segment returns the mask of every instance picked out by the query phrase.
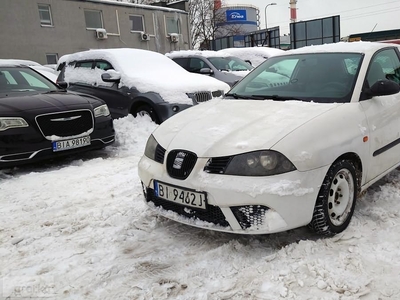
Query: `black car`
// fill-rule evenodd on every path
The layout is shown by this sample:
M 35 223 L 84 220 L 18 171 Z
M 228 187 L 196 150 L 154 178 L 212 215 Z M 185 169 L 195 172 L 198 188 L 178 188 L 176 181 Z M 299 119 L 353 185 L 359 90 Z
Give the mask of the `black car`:
M 100 149 L 114 142 L 115 134 L 113 123 L 109 110 L 105 102 L 93 96 L 69 92 L 61 88 L 39 73 L 27 66 L 21 65 L 0 63 L 0 168 L 9 167 L 93 149 Z
M 98 97 L 106 102 L 114 119 L 127 116 L 129 114 L 136 115 L 148 115 L 155 123 L 161 123 L 177 113 L 194 105 L 210 100 L 215 97 L 219 97 L 229 90 L 228 85 L 216 79 L 196 74 L 189 73 L 164 55 L 151 51 L 136 49 L 118 48 L 114 49 L 95 49 L 66 55 L 60 58 L 58 68 L 59 73 L 57 83 L 68 85 L 68 90 L 80 92 Z

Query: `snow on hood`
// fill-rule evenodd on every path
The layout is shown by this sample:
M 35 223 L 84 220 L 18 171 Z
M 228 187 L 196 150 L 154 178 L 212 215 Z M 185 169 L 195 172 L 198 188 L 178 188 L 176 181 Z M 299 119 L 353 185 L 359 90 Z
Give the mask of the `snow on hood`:
M 231 155 L 263 149 L 271 149 L 276 143 L 301 125 L 323 113 L 340 105 L 336 103 L 332 104 L 324 104 L 296 101 L 244 100 L 216 99 L 182 112 L 160 125 L 153 134 L 160 145 L 168 150 L 175 149 L 183 149 L 194 152 L 200 157 L 214 157 Z
M 165 101 L 173 103 L 184 103 L 191 104 L 192 100 L 188 98 L 186 93 L 190 93 L 204 91 L 214 91 L 221 90 L 225 92 L 229 91 L 229 85 L 213 78 L 197 74 L 190 73 L 168 58 L 160 53 L 138 49 L 118 48 L 120 49 L 102 49 L 92 50 L 66 55 L 60 58 L 59 63 L 88 59 L 103 59 L 109 61 L 113 66 L 115 70 L 119 72 L 121 76 L 120 87 L 125 86 L 131 88 L 135 88 L 143 93 L 150 92 L 157 92 Z M 104 85 L 101 79 L 101 74 L 105 71 L 95 70 L 88 70 L 85 76 L 78 75 L 73 67 L 67 67 L 65 71 L 65 81 L 68 82 L 75 79 L 91 84 L 100 82 Z

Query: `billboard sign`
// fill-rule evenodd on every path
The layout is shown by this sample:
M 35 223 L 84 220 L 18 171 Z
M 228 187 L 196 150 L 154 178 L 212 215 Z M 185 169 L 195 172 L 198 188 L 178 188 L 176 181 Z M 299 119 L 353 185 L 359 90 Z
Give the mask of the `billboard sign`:
M 226 18 L 227 22 L 229 22 L 236 21 L 234 22 L 241 21 L 247 21 L 247 19 L 246 10 L 227 10 L 226 13 Z

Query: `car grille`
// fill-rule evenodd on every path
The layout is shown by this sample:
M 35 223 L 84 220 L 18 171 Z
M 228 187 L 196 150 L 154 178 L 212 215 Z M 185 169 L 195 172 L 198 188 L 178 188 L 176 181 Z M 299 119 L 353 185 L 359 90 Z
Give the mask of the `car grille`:
M 155 161 L 160 163 L 163 164 L 166 150 L 158 144 L 157 145 L 155 151 Z
M 173 150 L 168 154 L 167 161 L 167 166 L 166 164 L 168 174 L 173 178 L 184 180 L 189 176 L 192 170 L 195 165 L 197 160 L 197 156 L 193 153 L 188 151 L 182 150 Z
M 212 96 L 211 92 L 196 92 L 198 93 L 194 93 L 194 100 L 196 103 L 200 103 L 205 102 L 211 100 L 213 96 Z
M 43 135 L 46 137 L 52 136 L 65 137 L 69 137 L 78 135 L 89 131 L 93 129 L 94 125 L 93 115 L 90 110 L 76 110 L 78 111 L 73 111 L 40 115 L 36 117 L 36 122 Z
M 205 172 L 215 174 L 224 174 L 225 172 L 225 170 L 229 163 L 232 157 L 233 156 L 225 156 L 227 157 L 222 157 L 210 158 L 207 163 L 204 169 Z
M 264 225 L 265 219 L 265 215 L 269 208 L 265 206 L 257 205 L 249 205 L 245 206 L 241 206 L 231 207 L 231 209 L 238 222 L 243 229 L 252 228 L 257 229 Z
M 160 198 L 155 196 L 154 190 L 150 188 L 147 188 L 146 193 L 146 201 L 151 202 L 157 207 L 161 207 L 166 210 L 172 211 L 182 216 L 190 218 L 196 218 L 203 221 L 215 224 L 220 226 L 227 227 L 230 225 L 226 220 L 225 217 L 219 207 L 211 205 L 208 205 L 206 210 L 201 210 L 190 207 L 183 206 Z

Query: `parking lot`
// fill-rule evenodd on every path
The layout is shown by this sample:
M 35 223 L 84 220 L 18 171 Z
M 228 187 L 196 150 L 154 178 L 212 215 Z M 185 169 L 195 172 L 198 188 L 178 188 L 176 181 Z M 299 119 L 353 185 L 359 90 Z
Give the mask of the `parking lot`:
M 400 239 L 398 233 L 400 221 L 400 172 L 396 170 L 372 187 L 357 203 L 355 214 L 349 228 L 333 238 L 317 238 L 305 228 L 277 234 L 258 236 L 244 236 L 221 233 L 190 227 L 157 216 L 144 204 L 140 181 L 137 174 L 137 165 L 149 135 L 157 126 L 145 117 L 135 119 L 130 116 L 114 121 L 117 137 L 116 143 L 105 150 L 44 164 L 0 171 L 0 242 L 0 295 L 7 299 L 34 297 L 88 299 L 328 299 L 395 299 L 400 297 L 399 278 Z

